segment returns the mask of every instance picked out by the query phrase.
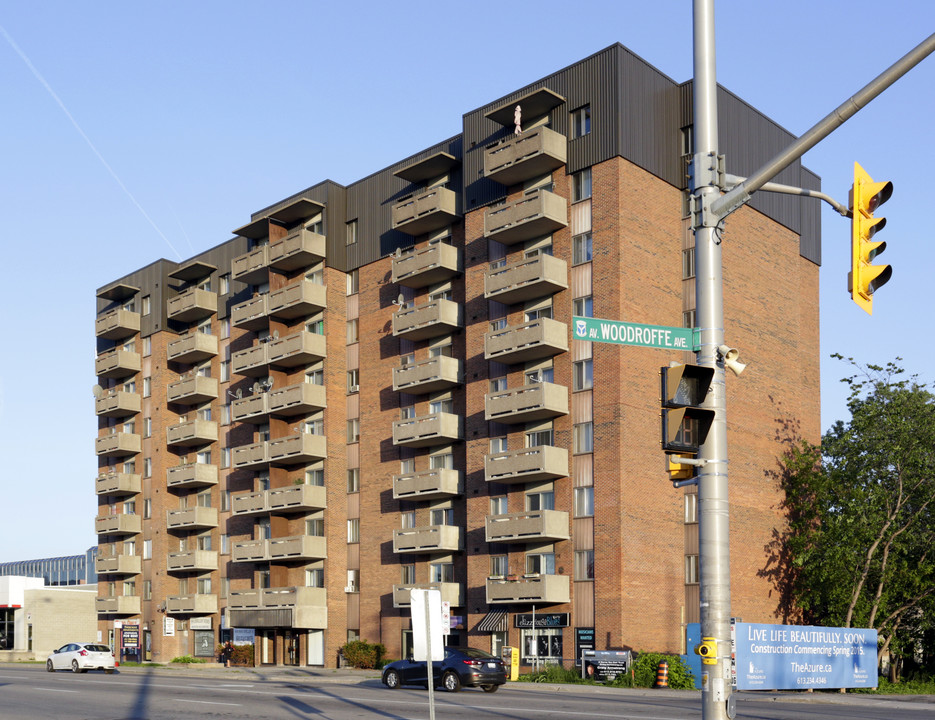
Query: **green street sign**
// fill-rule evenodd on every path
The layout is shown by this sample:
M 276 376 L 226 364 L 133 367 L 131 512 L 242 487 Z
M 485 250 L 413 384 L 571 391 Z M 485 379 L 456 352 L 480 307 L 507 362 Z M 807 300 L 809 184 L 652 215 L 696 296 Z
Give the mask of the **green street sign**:
M 574 316 L 573 321 L 573 339 L 666 349 L 695 351 L 694 332 L 692 328 L 669 327 Z

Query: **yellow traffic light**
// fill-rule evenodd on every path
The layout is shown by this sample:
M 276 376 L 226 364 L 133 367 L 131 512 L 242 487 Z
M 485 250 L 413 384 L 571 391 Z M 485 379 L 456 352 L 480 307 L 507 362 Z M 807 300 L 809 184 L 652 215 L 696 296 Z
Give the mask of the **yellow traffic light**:
M 696 469 L 693 465 L 681 463 L 672 459 L 681 457 L 677 455 L 667 454 L 666 459 L 667 469 L 670 480 L 675 481 L 691 479 L 696 474 Z
M 872 265 L 873 260 L 885 250 L 886 242 L 872 240 L 875 234 L 885 226 L 886 218 L 874 218 L 874 212 L 891 197 L 894 185 L 890 182 L 875 182 L 861 166 L 855 162 L 854 173 L 854 182 L 850 195 L 850 206 L 852 218 L 851 270 L 848 276 L 848 289 L 854 302 L 872 315 L 872 294 L 888 281 L 893 273 L 890 265 Z

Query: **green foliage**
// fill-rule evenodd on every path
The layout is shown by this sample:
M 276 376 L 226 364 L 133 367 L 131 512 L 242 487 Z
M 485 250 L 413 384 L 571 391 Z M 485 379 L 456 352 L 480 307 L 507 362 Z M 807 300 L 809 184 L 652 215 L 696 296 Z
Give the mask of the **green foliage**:
M 935 694 L 935 680 L 930 679 L 924 680 L 919 680 L 903 681 L 896 683 L 891 682 L 885 677 L 878 677 L 879 685 L 877 689 L 859 689 L 847 690 L 851 692 L 865 694 L 884 694 L 888 695 L 899 694 L 911 695 L 912 694 L 919 694 L 930 695 Z
M 169 663 L 188 664 L 202 664 L 208 662 L 204 659 L 200 658 L 196 658 L 190 655 L 185 655 L 173 658 Z
M 580 677 L 580 671 L 576 668 L 571 668 L 567 669 L 560 665 L 549 664 L 537 671 L 519 676 L 519 681 L 540 683 L 581 684 L 595 684 L 593 680 L 585 680 Z
M 638 654 L 631 667 L 631 673 L 617 676 L 610 685 L 617 687 L 640 687 L 647 688 L 655 686 L 658 667 L 659 663 L 665 660 L 668 664 L 668 687 L 672 689 L 695 689 L 694 677 L 689 668 L 684 664 L 679 656 L 650 652 L 644 652 Z
M 386 647 L 380 643 L 372 644 L 362 640 L 357 640 L 346 643 L 342 648 L 344 656 L 348 664 L 352 667 L 364 669 L 370 669 L 382 667 L 386 657 Z

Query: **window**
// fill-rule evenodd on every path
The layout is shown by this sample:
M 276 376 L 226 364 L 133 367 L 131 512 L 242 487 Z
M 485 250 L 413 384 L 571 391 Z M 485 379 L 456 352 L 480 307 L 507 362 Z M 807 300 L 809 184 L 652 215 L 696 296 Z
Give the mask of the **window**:
M 574 513 L 575 517 L 589 517 L 594 515 L 594 501 L 593 486 L 574 487 Z
M 198 323 L 197 328 L 197 332 L 207 335 L 212 335 L 211 318 L 209 317 Z
M 230 511 L 231 507 L 231 491 L 228 489 L 223 489 L 220 493 L 220 510 L 225 512 Z
M 498 377 L 490 379 L 489 384 L 489 389 L 490 393 L 495 393 L 507 390 L 507 377 Z
M 454 524 L 454 519 L 453 508 L 436 508 L 431 510 L 430 517 L 430 525 L 447 525 L 449 526 Z
M 429 457 L 429 463 L 430 469 L 453 469 L 454 465 L 454 460 L 453 453 L 447 452 L 449 453 L 434 454 Z
M 346 223 L 346 244 L 349 245 L 357 243 L 358 239 L 358 222 L 356 219 Z
M 211 507 L 211 490 L 206 490 L 208 491 L 201 492 L 196 495 L 197 507 Z
M 144 438 L 148 438 L 152 436 L 152 417 L 143 417 L 143 434 Z
M 496 496 L 490 497 L 490 515 L 503 515 L 508 513 L 507 506 L 508 508 L 508 499 L 506 495 Z
M 415 564 L 404 564 L 400 566 L 400 581 L 402 585 L 410 585 L 415 584 Z
M 261 588 L 266 589 L 271 587 L 271 580 L 270 573 L 269 569 L 262 569 L 257 572 L 257 587 Z
M 507 451 L 507 437 L 504 436 L 500 437 L 495 437 L 490 439 L 489 445 L 491 454 L 501 453 Z
M 229 598 L 230 594 L 230 579 L 223 576 L 220 580 L 220 594 L 222 598 Z
M 208 595 L 212 594 L 212 587 L 211 576 L 203 577 L 197 579 L 197 595 Z
M 693 524 L 698 522 L 698 517 L 697 494 L 691 493 L 684 495 L 684 520 L 685 524 Z
M 554 510 L 554 491 L 543 491 L 527 494 L 525 501 L 527 511 L 533 512 L 545 510 Z
M 357 318 L 347 321 L 346 326 L 346 340 L 347 344 L 357 343 L 359 339 L 359 322 Z
M 593 422 L 586 422 L 573 425 L 574 435 L 574 453 L 589 453 L 593 452 Z
M 587 390 L 593 387 L 593 359 L 587 359 L 573 363 L 573 391 Z
M 318 417 L 310 418 L 303 423 L 302 432 L 306 434 L 319 435 L 324 435 L 324 422 L 323 417 L 320 413 Z
M 123 463 L 123 472 L 129 474 L 135 473 L 136 469 L 136 464 L 134 460 L 130 460 Z
M 695 277 L 695 249 L 694 247 L 682 250 L 682 279 L 690 279 Z
M 525 321 L 530 322 L 542 318 L 553 318 L 553 308 L 550 306 L 525 311 Z
M 444 344 L 429 348 L 429 357 L 431 358 L 444 356 L 449 357 L 453 357 L 453 351 L 451 342 L 449 341 Z
M 495 578 L 499 577 L 503 577 L 509 574 L 508 567 L 508 555 L 490 555 L 490 576 Z
M 453 563 L 449 562 L 430 563 L 430 582 L 454 582 L 454 576 Z
M 404 475 L 406 474 L 410 474 L 415 472 L 415 458 L 405 458 L 400 460 L 400 474 Z
M 545 367 L 525 372 L 524 376 L 526 385 L 537 383 L 552 383 L 554 380 L 554 367 Z
M 347 519 L 347 543 L 359 543 L 359 518 Z
M 324 468 L 313 468 L 305 470 L 305 484 L 313 486 L 323 487 L 325 482 L 324 472 Z
M 698 555 L 685 555 L 685 584 L 697 584 L 699 581 L 699 572 Z
M 551 428 L 546 430 L 532 431 L 526 433 L 526 447 L 533 447 L 545 445 L 551 446 L 553 443 L 553 432 Z
M 269 489 L 270 485 L 269 471 L 260 471 L 256 476 L 257 487 L 259 491 L 265 491 Z
M 311 518 L 306 520 L 306 535 L 313 537 L 324 537 L 324 518 Z
M 411 529 L 416 527 L 416 515 L 415 510 L 409 510 L 400 513 L 400 527 L 403 529 Z
M 555 574 L 555 558 L 554 553 L 536 553 L 526 555 L 526 574 L 552 575 Z
M 145 498 L 143 501 L 143 519 L 150 519 L 152 516 L 152 498 Z
M 220 363 L 220 381 L 225 382 L 230 381 L 231 375 L 231 361 L 227 360 L 222 360 Z
M 507 319 L 504 317 L 491 321 L 489 325 L 490 327 L 490 332 L 494 333 L 504 329 L 507 327 Z
M 203 551 L 212 551 L 212 539 L 209 531 L 207 533 L 197 536 L 197 549 Z
M 324 323 L 323 319 L 315 319 L 306 323 L 306 331 L 313 334 L 324 335 Z
M 359 369 L 347 370 L 347 393 L 354 393 L 359 392 Z
M 152 600 L 152 581 L 148 580 L 143 580 L 143 600 Z
M 220 466 L 222 469 L 230 467 L 231 463 L 231 448 L 227 447 L 221 448 L 221 461 Z
M 152 476 L 152 459 L 147 457 L 143 459 L 143 477 L 148 478 Z
M 143 356 L 150 356 L 152 352 L 152 341 L 151 337 L 144 337 L 142 340 Z
M 353 269 L 348 272 L 346 276 L 346 295 L 352 295 L 358 293 L 359 287 L 359 270 Z
M 197 414 L 197 418 L 204 421 L 212 421 L 212 410 L 210 405 L 206 405 L 198 409 Z
M 148 316 L 151 312 L 151 296 L 147 295 L 142 297 L 141 304 L 141 314 L 144 316 Z
M 440 399 L 429 402 L 429 414 L 442 413 L 453 413 L 453 401 L 450 399 Z
M 572 202 L 577 202 L 591 197 L 592 193 L 592 181 L 591 168 L 587 168 L 572 175 Z
M 584 297 L 573 299 L 573 315 L 580 317 L 593 317 L 593 296 L 586 296 Z
M 307 568 L 305 575 L 306 575 L 305 582 L 306 587 L 311 587 L 324 588 L 324 575 L 323 568 Z
M 231 405 L 228 403 L 222 403 L 220 407 L 221 411 L 221 421 L 223 425 L 229 425 L 231 422 Z
M 683 311 L 682 316 L 683 327 L 690 328 L 695 328 L 695 309 L 690 309 L 692 310 Z
M 132 596 L 136 594 L 136 585 L 135 581 L 124 581 L 123 586 L 123 596 Z
M 680 129 L 680 147 L 682 156 L 688 156 L 692 155 L 694 150 L 693 135 L 693 127 L 691 124 Z
M 323 368 L 319 367 L 308 371 L 305 374 L 305 382 L 309 384 L 320 385 L 324 385 Z
M 226 318 L 221 321 L 221 339 L 228 339 L 230 336 L 231 322 L 230 318 Z
M 355 443 L 359 441 L 359 419 L 355 418 L 347 421 L 347 443 Z
M 230 273 L 226 274 L 219 275 L 219 294 L 226 294 L 230 292 Z
M 591 115 L 590 106 L 587 105 L 572 111 L 570 121 L 572 135 L 572 139 L 581 137 L 590 133 Z
M 358 592 L 360 585 L 360 573 L 359 569 L 349 569 L 347 572 L 347 582 L 346 591 L 351 592 Z M 356 639 L 356 631 L 352 630 L 348 630 L 349 639 Z M 351 633 L 354 633 L 355 638 L 350 637 Z
M 575 551 L 574 564 L 574 578 L 576 581 L 583 580 L 594 580 L 594 550 Z
M 143 378 L 143 397 L 151 397 L 151 377 L 147 376 Z
M 415 357 L 414 353 L 410 353 L 402 354 L 400 357 L 400 363 L 401 367 L 407 367 L 415 362 Z
M 360 487 L 359 476 L 359 468 L 352 468 L 347 470 L 347 492 L 352 493 L 359 492 Z
M 576 265 L 592 261 L 592 236 L 590 232 L 577 235 L 572 238 L 573 254 L 573 265 Z
M 223 554 L 230 554 L 230 538 L 228 534 L 220 534 L 220 552 Z

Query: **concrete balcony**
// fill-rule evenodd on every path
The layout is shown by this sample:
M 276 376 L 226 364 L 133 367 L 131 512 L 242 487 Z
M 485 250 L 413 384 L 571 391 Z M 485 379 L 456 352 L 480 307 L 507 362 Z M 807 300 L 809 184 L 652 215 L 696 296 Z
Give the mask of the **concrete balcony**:
M 269 465 L 268 442 L 263 441 L 256 443 L 235 447 L 233 450 L 232 466 L 236 469 Z
M 268 280 L 269 248 L 266 244 L 254 249 L 249 252 L 234 259 L 232 263 L 232 271 L 231 276 L 233 280 L 237 280 L 249 284 L 260 284 Z
M 308 513 L 326 508 L 326 487 L 307 485 L 303 484 L 232 496 L 232 510 L 234 515 L 242 516 L 277 514 Z
M 99 535 L 134 535 L 141 532 L 142 525 L 141 516 L 133 514 L 109 514 L 99 516 L 95 518 L 95 532 Z
M 445 243 L 439 242 L 417 250 L 404 251 L 392 260 L 392 282 L 412 288 L 418 289 L 447 280 L 462 272 L 462 261 L 459 249 Z
M 185 488 L 208 487 L 218 484 L 218 467 L 214 465 L 201 463 L 191 463 L 168 468 L 167 473 L 167 488 Z
M 486 482 L 511 483 L 521 483 L 548 480 L 567 476 L 569 467 L 568 449 L 544 445 L 503 452 L 485 456 L 485 478 Z
M 117 379 L 134 375 L 141 370 L 141 357 L 139 353 L 115 348 L 98 355 L 95 361 L 95 369 L 96 375 L 102 378 Z
M 487 542 L 545 542 L 569 539 L 569 513 L 562 511 L 543 510 L 497 515 L 488 515 L 485 522 Z
M 258 294 L 252 298 L 236 305 L 231 310 L 231 323 L 236 327 L 247 330 L 257 330 L 268 326 L 268 294 Z
M 325 386 L 308 383 L 301 383 L 273 390 L 265 394 L 268 399 L 269 414 L 278 417 L 291 417 L 308 414 L 327 407 L 327 395 Z
M 103 417 L 125 417 L 140 412 L 141 406 L 141 398 L 139 394 L 127 392 L 119 390 L 112 390 L 107 394 L 100 397 L 95 400 L 95 411 L 98 416 Z
M 511 424 L 532 422 L 569 414 L 568 390 L 566 386 L 546 382 L 532 383 L 518 388 L 486 394 L 485 399 L 485 420 Z
M 167 360 L 182 363 L 195 363 L 218 355 L 218 337 L 195 331 L 191 332 L 168 344 L 167 351 Z
M 565 136 L 546 127 L 538 127 L 526 131 L 518 135 L 512 135 L 486 148 L 484 158 L 484 176 L 504 185 L 515 185 L 550 172 L 566 164 L 567 142 Z
M 461 215 L 458 205 L 458 196 L 454 191 L 440 186 L 417 191 L 401 200 L 392 207 L 392 228 L 408 234 L 415 236 L 438 230 L 459 220 Z
M 441 601 L 450 603 L 450 607 L 462 607 L 465 603 L 464 589 L 462 583 L 446 582 L 435 582 L 430 583 L 407 585 L 393 585 L 393 608 L 407 608 L 411 606 L 411 589 L 439 590 L 441 594 Z
M 326 588 L 302 587 L 280 587 L 276 588 L 255 589 L 230 592 L 227 605 L 230 616 L 229 622 L 231 626 L 252 627 L 261 627 L 285 625 L 286 627 L 312 629 L 323 629 L 327 627 L 327 592 Z
M 547 235 L 567 226 L 567 204 L 564 198 L 544 189 L 539 189 L 523 196 L 518 200 L 503 206 L 498 206 L 487 210 L 485 216 L 485 236 L 508 246 Z
M 217 299 L 217 294 L 200 288 L 191 288 L 170 299 L 167 304 L 167 317 L 172 320 L 184 322 L 194 322 L 214 315 L 217 311 L 218 304 Z
M 118 596 L 116 597 L 97 597 L 95 600 L 97 613 L 109 615 L 138 615 L 141 611 L 141 600 L 140 596 Z
M 301 228 L 284 238 L 270 243 L 269 248 L 269 265 L 277 270 L 292 271 L 308 267 L 325 258 L 326 252 L 326 236 Z
M 169 384 L 167 390 L 167 402 L 181 403 L 189 405 L 199 404 L 218 397 L 218 379 L 197 375 Z
M 393 535 L 393 552 L 398 554 L 456 552 L 462 549 L 462 527 L 453 525 L 432 525 L 422 527 L 394 530 Z
M 302 561 L 307 562 L 327 559 L 326 541 L 325 537 L 300 535 L 301 536 L 254 540 L 232 543 L 231 561 L 236 562 Z
M 569 575 L 541 575 L 532 577 L 526 576 L 519 580 L 515 581 L 492 579 L 486 579 L 486 600 L 488 604 L 524 603 L 551 604 L 561 604 L 570 602 L 570 590 Z
M 168 572 L 204 572 L 218 570 L 218 552 L 209 550 L 195 550 L 191 551 L 172 552 L 167 555 L 167 563 L 166 567 Z
M 393 336 L 414 340 L 421 340 L 451 333 L 462 326 L 462 318 L 461 305 L 453 301 L 444 299 L 437 299 L 412 307 L 401 308 L 394 313 L 392 318 Z
M 566 324 L 550 318 L 540 318 L 518 326 L 509 326 L 499 331 L 489 332 L 485 335 L 485 359 L 498 361 L 507 365 L 552 357 L 568 351 L 568 329 Z
M 322 359 L 327 356 L 325 336 L 303 330 L 285 337 L 269 341 L 266 345 L 269 364 L 279 367 L 292 368 L 307 365 Z
M 492 299 L 505 304 L 512 304 L 540 298 L 568 288 L 568 270 L 566 261 L 549 255 L 539 255 L 497 268 L 488 270 L 485 276 L 485 298 Z
M 166 605 L 165 610 L 167 614 L 213 614 L 218 612 L 218 596 L 215 594 L 192 594 L 194 595 L 172 596 L 165 597 Z
M 194 507 L 167 511 L 167 522 L 166 529 L 171 530 L 179 530 L 210 529 L 218 526 L 218 508 L 197 506 Z
M 463 425 L 461 416 L 452 413 L 438 412 L 429 415 L 393 422 L 393 444 L 411 447 L 427 447 L 459 441 L 463 439 Z
M 218 441 L 218 422 L 196 419 L 169 426 L 167 430 L 167 445 L 174 446 L 190 447 L 212 443 Z
M 270 316 L 278 319 L 291 320 L 302 317 L 306 317 L 327 307 L 327 286 L 302 279 L 296 283 L 272 292 L 268 295 L 268 312 Z
M 103 495 L 126 496 L 140 493 L 142 489 L 141 478 L 140 474 L 117 473 L 101 474 L 96 478 L 95 485 L 95 490 L 97 495 Z
M 440 468 L 393 477 L 393 499 L 398 500 L 423 500 L 438 499 L 457 496 L 462 494 L 462 476 L 459 470 Z
M 435 392 L 461 384 L 462 380 L 462 361 L 458 358 L 443 356 L 438 356 L 407 364 L 393 369 L 393 391 L 421 394 Z
M 141 436 L 135 433 L 119 432 L 106 435 L 97 438 L 95 447 L 97 456 L 125 457 L 141 452 Z
M 323 435 L 315 435 L 307 433 L 299 433 L 299 434 L 268 441 L 268 455 L 270 463 L 280 465 L 306 464 L 327 458 L 327 438 Z
M 232 369 L 234 373 L 250 377 L 264 377 L 269 375 L 269 364 L 267 347 L 268 343 L 260 343 L 244 350 L 235 352 L 232 357 Z
M 129 555 L 121 554 L 107 557 L 98 556 L 95 560 L 95 570 L 98 575 L 133 575 L 140 574 L 142 569 L 141 557 L 136 555 Z
M 140 328 L 140 313 L 120 308 L 115 308 L 100 315 L 96 319 L 96 337 L 105 339 L 116 340 L 127 338 L 139 332 Z

